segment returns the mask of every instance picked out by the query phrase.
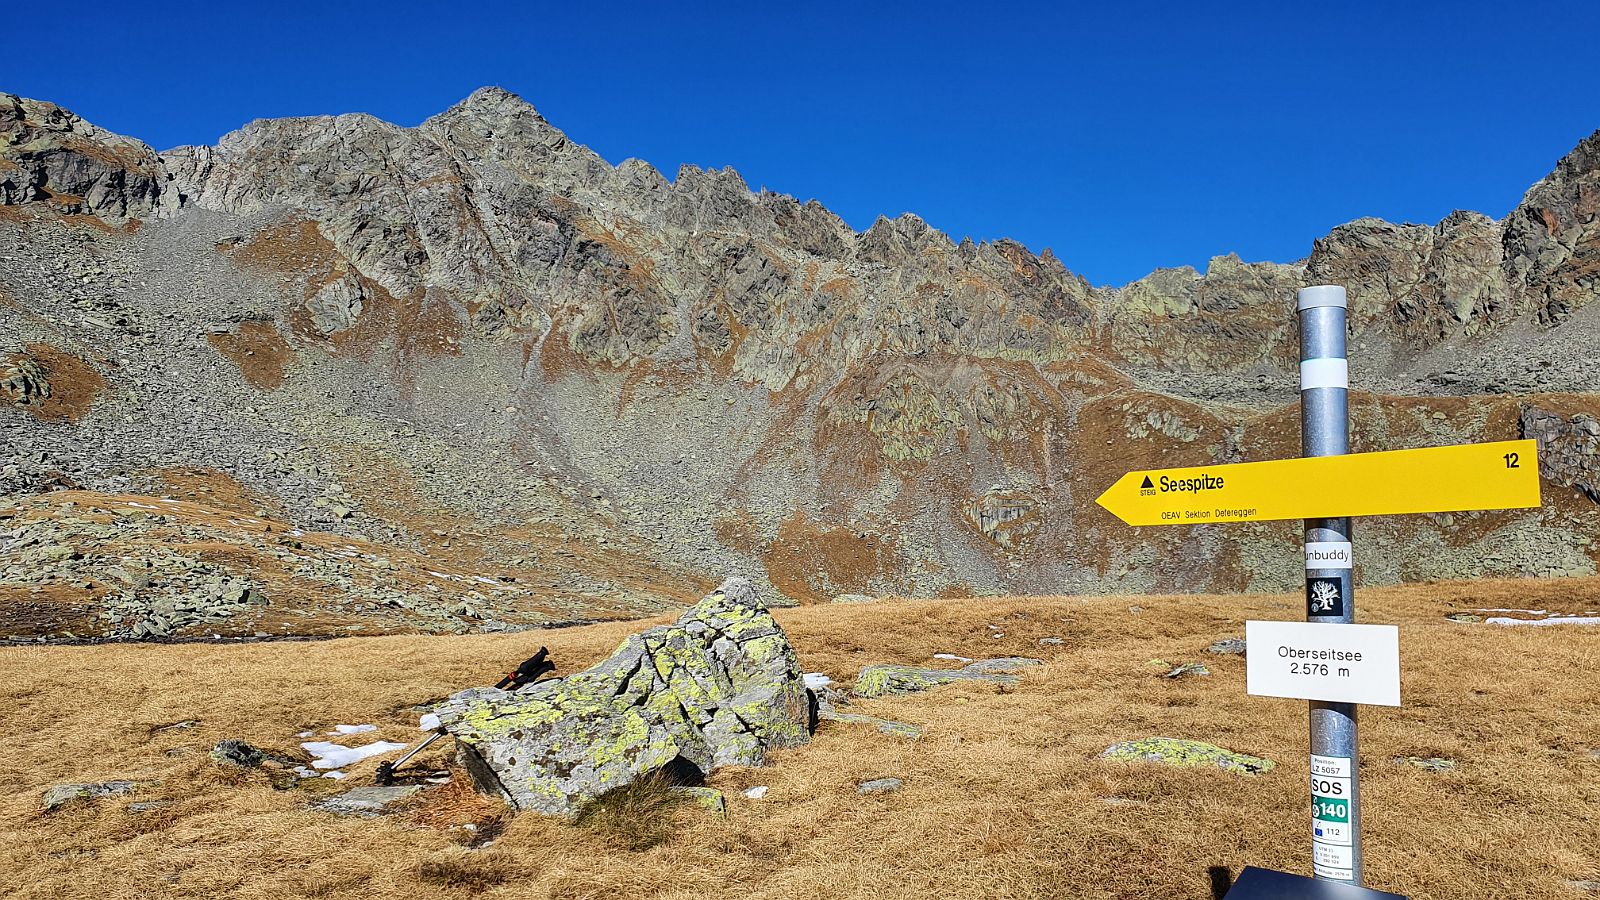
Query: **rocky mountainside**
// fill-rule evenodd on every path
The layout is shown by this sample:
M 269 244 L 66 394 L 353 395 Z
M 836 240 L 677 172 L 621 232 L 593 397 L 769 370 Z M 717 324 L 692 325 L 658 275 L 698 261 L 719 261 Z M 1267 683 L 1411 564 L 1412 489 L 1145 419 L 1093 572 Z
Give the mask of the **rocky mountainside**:
M 1531 436 L 1546 445 L 1544 509 L 1363 522 L 1357 569 L 1367 582 L 1487 575 L 1593 574 L 1600 554 L 1600 456 L 1600 131 L 1578 145 L 1501 221 L 1462 211 L 1433 226 L 1357 220 L 1316 241 L 1307 259 L 1286 265 L 1217 257 L 1204 271 L 1165 269 L 1118 289 L 1092 286 L 1054 257 L 1009 241 L 957 243 L 909 213 L 857 233 L 818 203 L 748 188 L 736 172 L 682 168 L 671 181 L 637 159 L 614 166 L 564 135 L 516 95 L 488 87 L 414 129 L 360 115 L 255 121 L 211 146 L 155 152 L 46 103 L 0 94 L 0 363 L 1 491 L 20 497 L 60 487 L 234 508 L 285 528 L 368 540 L 424 567 L 432 558 L 529 585 L 526 616 L 501 609 L 496 623 L 646 611 L 691 599 L 650 591 L 657 573 L 694 574 L 693 591 L 730 572 L 750 576 L 772 600 L 817 601 L 842 593 L 974 594 L 1283 589 L 1297 577 L 1293 524 L 1134 530 L 1121 526 L 1092 500 L 1129 467 L 1270 458 L 1298 454 L 1293 290 L 1308 283 L 1341 283 L 1350 290 L 1356 445 L 1364 450 Z M 73 514 L 52 494 L 17 503 L 19 527 L 0 533 L 0 596 L 102 616 L 103 596 L 143 590 L 84 578 L 74 558 L 39 561 L 27 548 L 50 547 Z M 258 560 L 194 552 L 219 577 L 256 578 Z M 52 633 L 41 625 L 0 620 L 0 634 Z M 439 621 L 437 627 L 482 628 L 471 616 Z

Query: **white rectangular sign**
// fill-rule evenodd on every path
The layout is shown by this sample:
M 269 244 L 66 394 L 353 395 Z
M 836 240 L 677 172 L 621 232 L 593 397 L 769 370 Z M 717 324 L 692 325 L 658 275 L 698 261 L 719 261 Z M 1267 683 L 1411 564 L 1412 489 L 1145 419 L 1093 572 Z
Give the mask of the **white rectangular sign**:
M 1304 544 L 1306 571 L 1349 569 L 1353 567 L 1352 544 L 1347 541 L 1342 542 L 1308 542 Z
M 1246 623 L 1247 663 L 1247 691 L 1250 695 L 1389 706 L 1401 705 L 1397 626 L 1251 621 Z

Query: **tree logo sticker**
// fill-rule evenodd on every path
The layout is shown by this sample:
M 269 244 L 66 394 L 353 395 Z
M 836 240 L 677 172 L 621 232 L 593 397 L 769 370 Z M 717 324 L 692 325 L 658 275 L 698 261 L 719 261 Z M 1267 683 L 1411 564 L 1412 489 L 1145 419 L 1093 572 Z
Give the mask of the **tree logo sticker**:
M 1340 578 L 1315 577 L 1307 580 L 1307 614 L 1311 616 L 1340 616 L 1344 614 L 1344 605 Z

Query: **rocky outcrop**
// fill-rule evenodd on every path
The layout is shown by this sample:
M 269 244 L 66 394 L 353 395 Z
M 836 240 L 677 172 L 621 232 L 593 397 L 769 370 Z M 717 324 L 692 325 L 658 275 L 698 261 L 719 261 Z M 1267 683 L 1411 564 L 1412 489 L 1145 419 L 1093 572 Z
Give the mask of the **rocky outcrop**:
M 1504 267 L 1510 284 L 1544 324 L 1559 323 L 1600 295 L 1600 131 L 1595 132 L 1559 161 L 1554 171 L 1532 187 L 1504 224 Z
M 0 205 L 47 202 L 63 213 L 91 213 L 112 221 L 152 216 L 177 210 L 182 200 L 172 186 L 161 159 L 144 143 L 103 130 L 55 104 L 0 93 Z
M 503 797 L 516 808 L 566 816 L 597 795 L 654 772 L 689 782 L 724 765 L 761 766 L 768 751 L 806 743 L 812 723 L 812 702 L 788 639 L 745 579 L 730 578 L 672 625 L 654 628 L 627 639 L 609 659 L 583 672 L 530 685 L 516 692 L 480 688 L 458 694 L 435 710 L 443 726 L 457 738 L 463 760 L 480 788 Z
M 1554 484 L 1578 489 L 1595 502 L 1600 503 L 1600 420 L 1584 413 L 1569 417 L 1531 406 L 1525 406 L 1522 410 L 1520 425 L 1522 436 L 1537 441 L 1540 476 Z
M 47 372 L 37 360 L 24 356 L 19 356 L 0 364 L 0 397 L 17 405 L 38 404 L 50 398 L 51 388 Z

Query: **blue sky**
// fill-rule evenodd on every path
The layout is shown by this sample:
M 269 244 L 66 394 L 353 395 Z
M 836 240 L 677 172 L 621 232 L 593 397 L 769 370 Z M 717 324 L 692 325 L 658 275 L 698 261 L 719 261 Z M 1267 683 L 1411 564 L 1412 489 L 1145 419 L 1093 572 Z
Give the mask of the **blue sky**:
M 749 184 L 822 201 L 856 227 L 910 210 L 957 238 L 1017 238 L 1036 252 L 1048 248 L 1096 284 L 1123 284 L 1159 266 L 1194 265 L 1231 251 L 1249 260 L 1298 260 L 1334 225 L 1365 215 L 1432 223 L 1461 207 L 1500 217 L 1577 142 L 1600 127 L 1600 70 L 1593 64 L 1600 3 L 1327 3 L 863 4 L 328 3 L 60 4 L 37 16 L 0 51 L 0 89 L 56 102 L 105 127 L 164 147 L 212 141 L 254 117 L 362 111 L 411 126 L 490 83 L 523 95 L 555 124 L 611 161 L 640 156 L 671 177 L 681 163 L 738 169 Z

